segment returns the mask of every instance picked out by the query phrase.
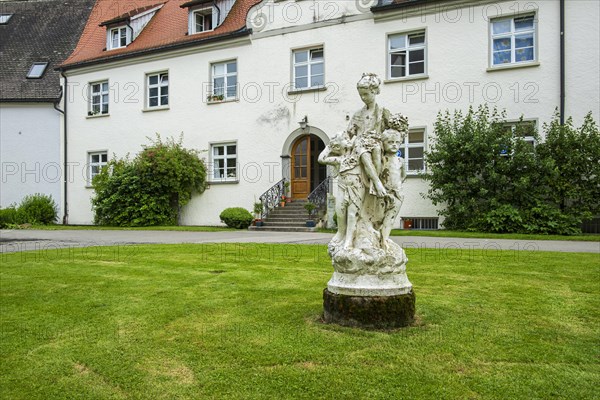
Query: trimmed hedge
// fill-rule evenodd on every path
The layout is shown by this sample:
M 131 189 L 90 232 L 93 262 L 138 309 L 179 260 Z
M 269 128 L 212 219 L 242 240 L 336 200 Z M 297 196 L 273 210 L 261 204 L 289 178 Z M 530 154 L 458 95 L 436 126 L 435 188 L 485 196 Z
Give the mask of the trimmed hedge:
M 221 221 L 229 227 L 239 229 L 245 229 L 249 227 L 253 221 L 253 217 L 249 211 L 243 208 L 239 207 L 233 208 L 228 208 L 221 212 L 220 217 Z

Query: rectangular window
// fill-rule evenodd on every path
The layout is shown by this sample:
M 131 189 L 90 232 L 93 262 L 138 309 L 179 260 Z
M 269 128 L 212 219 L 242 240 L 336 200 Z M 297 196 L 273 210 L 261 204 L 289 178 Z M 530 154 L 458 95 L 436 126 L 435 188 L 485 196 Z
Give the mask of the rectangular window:
M 535 137 L 536 131 L 537 129 L 535 120 L 522 120 L 524 121 L 510 122 L 504 125 L 506 129 L 510 131 L 515 139 L 518 138 L 522 139 L 524 142 L 530 145 L 532 149 L 537 145 Z
M 534 15 L 529 15 L 511 18 L 498 19 L 491 21 L 491 65 L 496 66 L 506 64 L 513 64 L 536 61 L 536 24 Z
M 109 86 L 108 81 L 103 81 L 90 84 L 90 105 L 88 115 L 104 115 L 108 114 L 109 110 Z
M 236 60 L 212 64 L 212 89 L 210 97 L 209 95 L 209 100 L 215 101 L 231 99 L 236 99 L 237 97 L 238 78 L 237 73 L 237 62 Z
M 93 178 L 101 172 L 102 168 L 106 166 L 108 162 L 108 157 L 107 152 L 89 152 L 88 155 L 88 184 L 91 185 Z
M 147 85 L 148 89 L 147 106 L 148 108 L 159 107 L 163 107 L 168 106 L 169 102 L 169 77 L 167 72 L 162 73 L 151 74 L 147 75 Z
M 293 51 L 293 76 L 294 88 L 297 90 L 324 87 L 325 82 L 324 73 L 324 51 L 322 47 L 320 48 Z
M 404 144 L 400 150 L 398 155 L 404 159 L 406 172 L 414 174 L 425 170 L 424 156 L 425 146 L 425 129 L 415 129 L 409 131 L 408 135 L 406 135 Z
M 388 35 L 388 79 L 401 78 L 426 74 L 426 35 L 425 31 L 421 31 L 413 33 Z
M 118 27 L 109 30 L 109 38 L 108 42 L 109 46 L 109 49 L 116 49 L 126 47 L 129 43 L 129 33 L 127 27 Z
M 212 145 L 212 164 L 213 168 L 212 173 L 212 181 L 238 181 L 237 152 L 237 143 L 227 143 L 225 144 L 216 144 Z
M 213 30 L 213 11 L 212 7 L 192 11 L 190 14 L 190 30 L 191 34 L 204 32 Z

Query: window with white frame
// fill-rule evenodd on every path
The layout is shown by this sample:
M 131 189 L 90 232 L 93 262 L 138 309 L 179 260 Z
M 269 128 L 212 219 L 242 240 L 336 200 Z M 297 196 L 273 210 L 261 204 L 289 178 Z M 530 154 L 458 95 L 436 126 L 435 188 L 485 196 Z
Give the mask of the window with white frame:
M 131 41 L 131 36 L 129 30 L 125 25 L 120 27 L 116 27 L 108 30 L 108 48 L 109 50 L 121 48 L 126 47 Z
M 507 18 L 495 19 L 491 21 L 491 65 L 495 66 L 507 64 L 515 64 L 527 62 L 532 62 L 536 60 L 536 28 L 535 15 L 522 16 Z
M 227 61 L 228 62 L 213 63 L 211 68 L 212 74 L 212 90 L 208 100 L 215 101 L 233 99 L 237 98 L 238 77 L 237 74 L 237 60 Z
M 393 34 L 388 36 L 388 79 L 402 78 L 426 74 L 426 31 L 419 31 L 412 33 Z
M 100 82 L 90 83 L 90 105 L 88 113 L 89 116 L 98 115 L 104 115 L 108 114 L 109 110 L 109 85 L 108 81 L 104 81 Z
M 324 73 L 324 51 L 322 47 L 317 48 L 293 51 L 293 76 L 294 88 L 297 90 L 324 87 L 325 82 Z
M 167 72 L 163 72 L 161 73 L 147 74 L 147 89 L 148 87 L 147 106 L 148 108 L 159 107 L 165 107 L 169 105 L 169 76 Z
M 530 145 L 532 149 L 538 144 L 535 137 L 537 128 L 537 124 L 535 120 L 520 120 L 522 121 L 509 122 L 504 125 L 506 129 L 512 133 L 513 138 L 522 140 L 526 143 Z
M 214 30 L 213 17 L 213 7 L 206 7 L 204 8 L 198 9 L 190 11 L 189 30 L 191 34 L 199 33 Z
M 220 143 L 211 145 L 212 151 L 212 181 L 238 181 L 237 152 L 237 143 Z
M 408 174 L 415 174 L 425 170 L 424 154 L 425 150 L 425 129 L 410 129 L 405 138 L 404 143 L 398 153 L 398 155 L 404 159 L 405 167 Z
M 103 151 L 104 152 L 92 152 L 88 153 L 88 184 L 92 183 L 93 178 L 101 172 L 102 168 L 106 166 L 108 162 L 108 157 L 107 152 Z

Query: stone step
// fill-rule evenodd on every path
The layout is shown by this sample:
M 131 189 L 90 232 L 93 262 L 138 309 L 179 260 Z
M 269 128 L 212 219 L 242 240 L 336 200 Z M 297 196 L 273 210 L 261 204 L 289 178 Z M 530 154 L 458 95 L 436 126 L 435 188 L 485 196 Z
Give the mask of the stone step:
M 269 220 L 265 220 L 264 222 L 264 226 L 275 227 L 289 227 L 306 226 L 306 220 L 302 220 L 295 222 L 273 222 Z
M 274 222 L 289 223 L 301 221 L 305 221 L 309 218 L 305 217 L 292 218 L 284 217 L 269 217 L 264 221 L 267 222 Z
M 247 229 L 254 231 L 264 231 L 287 232 L 317 232 L 317 228 L 297 227 L 285 227 L 269 226 L 265 226 L 259 227 L 251 226 Z
M 292 218 L 297 217 L 307 217 L 308 215 L 307 211 L 302 212 L 298 211 L 299 212 L 289 211 L 272 211 L 271 213 L 270 211 L 268 218 L 275 217 L 279 218 L 283 218 L 292 217 Z

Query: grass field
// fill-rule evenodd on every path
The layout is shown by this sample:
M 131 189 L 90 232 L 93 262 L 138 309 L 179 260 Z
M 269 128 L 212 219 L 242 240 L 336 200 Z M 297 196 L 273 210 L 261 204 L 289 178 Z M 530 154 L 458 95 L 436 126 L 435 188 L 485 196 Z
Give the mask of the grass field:
M 172 245 L 53 250 L 48 252 L 3 254 L 0 269 L 1 336 L 0 392 L 5 399 L 326 399 L 595 399 L 600 377 L 600 255 L 532 252 L 468 252 L 425 250 L 412 253 L 407 269 L 417 297 L 417 325 L 393 332 L 355 330 L 320 323 L 322 292 L 332 272 L 325 246 L 216 244 L 212 245 Z
M 600 234 L 584 234 L 567 236 L 563 235 L 504 234 L 439 230 L 402 230 L 398 229 L 391 232 L 391 236 L 416 236 L 439 237 L 476 238 L 517 240 L 555 240 L 600 242 Z M 147 230 L 204 232 L 235 231 L 236 229 L 224 227 L 212 226 L 166 226 L 144 227 L 114 227 L 83 225 L 38 225 L 30 227 L 33 229 L 52 230 Z M 335 233 L 337 230 L 327 229 L 318 230 L 323 233 Z

